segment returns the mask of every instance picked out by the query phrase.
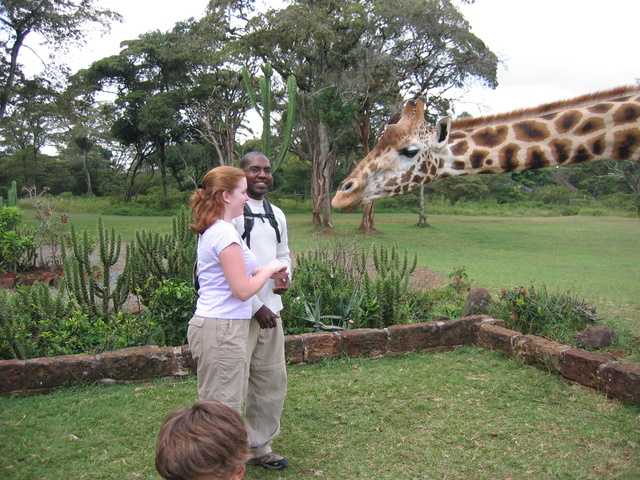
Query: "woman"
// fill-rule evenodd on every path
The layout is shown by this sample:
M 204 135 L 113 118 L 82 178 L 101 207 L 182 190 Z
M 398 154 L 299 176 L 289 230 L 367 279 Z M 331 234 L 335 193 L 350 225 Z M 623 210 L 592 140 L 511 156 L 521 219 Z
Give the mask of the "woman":
M 195 222 L 189 227 L 199 235 L 197 246 L 198 297 L 195 314 L 190 321 L 187 334 L 193 357 L 197 362 L 198 390 L 200 399 L 220 401 L 240 412 L 243 400 L 243 395 L 247 340 L 251 315 L 251 297 L 259 291 L 270 278 L 277 279 L 288 276 L 287 265 L 275 260 L 262 267 L 258 267 L 255 257 L 244 243 L 234 226 L 230 223 L 232 219 L 242 214 L 244 203 L 248 199 L 246 178 L 242 170 L 225 166 L 212 169 L 205 176 L 202 183 L 191 198 L 190 204 Z

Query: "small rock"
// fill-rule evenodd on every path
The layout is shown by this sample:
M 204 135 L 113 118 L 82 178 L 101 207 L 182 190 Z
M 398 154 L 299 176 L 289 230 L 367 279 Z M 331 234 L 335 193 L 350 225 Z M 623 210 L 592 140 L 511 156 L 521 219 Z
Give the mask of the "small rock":
M 474 287 L 470 289 L 462 314 L 463 317 L 485 313 L 484 312 L 487 306 L 493 303 L 493 299 L 487 290 L 483 287 Z
M 576 341 L 578 347 L 590 350 L 597 350 L 610 347 L 614 332 L 611 328 L 604 326 L 593 326 L 588 328 L 582 333 L 575 337 Z

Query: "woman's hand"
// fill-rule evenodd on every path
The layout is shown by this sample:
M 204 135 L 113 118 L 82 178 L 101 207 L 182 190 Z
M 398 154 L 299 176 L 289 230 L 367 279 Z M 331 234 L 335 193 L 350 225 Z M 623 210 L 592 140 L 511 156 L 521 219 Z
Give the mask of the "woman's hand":
M 273 279 L 278 279 L 286 277 L 290 274 L 287 269 L 288 267 L 287 265 L 277 260 L 273 260 L 264 266 L 259 267 L 254 270 L 254 275 L 263 269 L 267 269 L 271 273 L 270 278 Z

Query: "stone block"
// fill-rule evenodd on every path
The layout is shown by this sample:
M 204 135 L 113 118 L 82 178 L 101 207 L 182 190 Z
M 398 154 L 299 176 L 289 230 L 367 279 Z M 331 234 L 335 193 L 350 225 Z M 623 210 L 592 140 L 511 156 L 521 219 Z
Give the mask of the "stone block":
M 52 357 L 46 357 L 31 359 L 25 361 L 24 381 L 18 389 L 25 390 L 50 391 L 56 388 L 64 386 L 70 386 L 82 383 L 92 383 L 100 379 L 103 372 L 101 363 L 96 355 L 77 354 Z
M 184 366 L 190 373 L 195 374 L 197 371 L 197 361 L 193 357 L 192 352 L 188 344 L 186 344 L 179 348 L 181 348 L 182 361 Z
M 515 331 L 496 325 L 488 324 L 484 324 L 479 326 L 477 337 L 477 344 L 486 346 L 493 350 L 501 350 L 508 356 L 513 357 L 515 353 L 513 347 L 516 338 L 522 335 L 520 332 Z
M 179 347 L 171 347 L 161 348 L 154 346 L 148 346 L 144 347 L 137 347 L 127 348 L 105 353 L 100 355 L 102 361 L 104 366 L 104 373 L 105 377 L 118 381 L 136 380 L 152 378 L 163 376 L 170 376 L 175 363 L 174 360 L 175 349 L 179 351 Z
M 386 329 L 388 333 L 387 355 L 398 355 L 410 351 L 433 348 L 441 346 L 440 335 L 440 328 L 437 322 L 433 321 L 413 324 L 394 325 Z
M 301 335 L 286 335 L 285 338 L 285 359 L 287 363 L 293 364 L 300 363 L 304 362 L 304 346 L 303 339 Z
M 472 343 L 473 333 L 473 326 L 490 317 L 483 315 L 474 315 L 472 316 L 468 316 L 457 319 L 450 319 L 443 321 L 437 321 L 439 329 L 440 345 L 446 347 L 458 346 Z
M 578 349 L 570 348 L 562 353 L 561 359 L 559 367 L 559 371 L 564 377 L 577 382 L 585 386 L 597 388 L 598 384 L 598 371 L 603 364 L 614 361 L 613 355 L 603 355 Z
M 571 347 L 533 335 L 525 335 L 515 338 L 513 348 L 515 356 L 522 358 L 525 362 L 535 365 L 541 365 L 547 368 L 551 371 L 560 371 L 560 367 L 563 352 L 570 349 Z
M 13 394 L 18 393 L 25 388 L 24 386 L 26 382 L 25 375 L 25 367 L 26 361 L 22 360 L 4 360 L 0 362 L 0 394 L 7 396 Z
M 634 364 L 623 364 L 615 362 L 603 365 L 598 372 L 598 376 L 599 388 L 606 392 L 609 396 L 620 400 L 640 404 L 640 365 Z
M 342 339 L 340 353 L 352 357 L 367 355 L 374 357 L 381 357 L 386 353 L 387 347 L 387 331 L 376 329 L 356 329 L 354 330 L 346 330 L 339 333 Z
M 309 362 L 314 362 L 329 358 L 335 358 L 339 356 L 341 349 L 341 336 L 336 333 L 321 333 L 311 333 L 299 335 L 301 336 L 304 348 L 304 361 Z

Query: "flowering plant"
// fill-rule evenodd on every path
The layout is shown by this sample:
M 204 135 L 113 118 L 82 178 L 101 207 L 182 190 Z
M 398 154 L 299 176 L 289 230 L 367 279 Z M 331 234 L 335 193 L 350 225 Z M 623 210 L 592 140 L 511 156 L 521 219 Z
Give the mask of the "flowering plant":
M 463 266 L 453 268 L 453 272 L 451 272 L 448 276 L 451 280 L 448 285 L 458 293 L 464 291 L 469 290 L 470 286 L 470 281 L 468 275 L 466 271 L 466 265 L 461 265 Z

